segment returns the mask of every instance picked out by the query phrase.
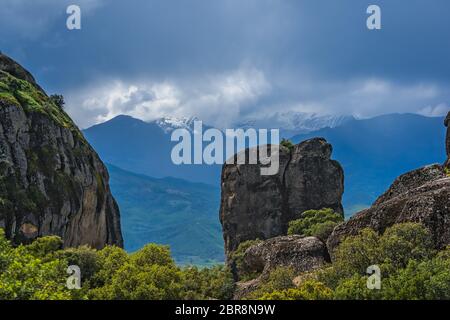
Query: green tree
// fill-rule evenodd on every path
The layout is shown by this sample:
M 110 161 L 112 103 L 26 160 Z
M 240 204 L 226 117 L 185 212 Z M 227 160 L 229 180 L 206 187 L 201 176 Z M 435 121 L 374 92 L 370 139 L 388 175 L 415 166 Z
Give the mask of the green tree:
M 66 273 L 67 264 L 65 260 L 49 259 L 41 259 L 35 256 L 38 247 L 39 249 L 43 243 L 55 243 L 46 239 L 41 240 L 38 245 L 31 246 L 31 251 L 25 246 L 13 248 L 5 238 L 3 230 L 0 228 L 0 300 L 37 300 L 41 299 L 50 300 L 56 299 L 59 300 L 72 298 L 72 293 L 65 287 L 67 274 Z M 46 248 L 40 253 L 48 253 Z
M 226 300 L 232 298 L 234 291 L 234 280 L 232 274 L 228 268 L 224 266 L 216 266 L 212 268 L 204 268 L 200 269 L 194 266 L 187 267 L 182 270 L 183 282 L 184 299 L 215 299 Z
M 65 100 L 63 95 L 55 94 L 51 94 L 49 98 L 51 99 L 49 100 L 55 104 L 55 105 L 61 109 L 64 109 L 65 104 Z
M 283 137 L 280 143 L 280 145 L 287 148 L 291 151 L 292 151 L 295 145 L 289 140 L 284 138 Z

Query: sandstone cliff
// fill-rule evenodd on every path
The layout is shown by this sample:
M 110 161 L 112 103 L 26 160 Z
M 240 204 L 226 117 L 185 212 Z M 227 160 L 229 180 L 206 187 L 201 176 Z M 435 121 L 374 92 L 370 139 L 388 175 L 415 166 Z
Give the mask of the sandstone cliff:
M 37 237 L 51 234 L 61 236 L 66 246 L 76 246 L 84 244 L 99 248 L 109 244 L 123 246 L 118 206 L 110 193 L 107 170 L 95 152 L 69 117 L 36 83 L 31 74 L 11 59 L 0 54 L 0 228 L 4 228 L 7 236 L 15 243 L 26 243 Z
M 260 174 L 260 165 L 247 165 L 225 164 L 222 170 L 222 193 L 220 215 L 225 243 L 225 249 L 228 259 L 230 259 L 230 253 L 235 250 L 242 241 L 257 239 L 267 239 L 286 234 L 289 221 L 293 220 L 300 214 L 309 209 L 331 208 L 342 214 L 343 212 L 341 201 L 344 188 L 344 177 L 342 168 L 337 161 L 331 160 L 332 147 L 324 139 L 315 138 L 294 146 L 291 150 L 282 146 L 280 148 L 280 168 L 278 174 L 271 176 L 264 176 Z

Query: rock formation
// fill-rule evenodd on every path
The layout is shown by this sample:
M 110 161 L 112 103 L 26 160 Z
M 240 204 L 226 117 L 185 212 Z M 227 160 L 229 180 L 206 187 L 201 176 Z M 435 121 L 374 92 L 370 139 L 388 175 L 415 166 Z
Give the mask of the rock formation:
M 241 281 L 236 283 L 236 288 L 233 299 L 237 300 L 241 299 L 257 289 L 263 280 L 268 277 L 270 272 L 279 267 L 288 267 L 293 269 L 298 274 L 315 270 L 320 268 L 330 261 L 326 245 L 321 241 L 314 237 L 305 237 L 298 235 L 282 236 L 266 240 L 256 244 L 250 247 L 245 251 L 243 259 L 243 266 L 245 266 L 245 272 L 253 274 L 260 274 L 257 278 L 247 281 Z
M 261 176 L 259 164 L 251 165 L 224 164 L 222 171 L 222 193 L 220 213 L 220 219 L 222 224 L 225 243 L 225 250 L 229 260 L 231 251 L 235 251 L 240 243 L 247 240 L 259 239 L 263 240 L 286 234 L 289 221 L 293 220 L 306 210 L 313 209 L 331 208 L 342 214 L 341 200 L 344 188 L 344 181 L 343 170 L 338 162 L 330 159 L 332 151 L 331 145 L 321 138 L 315 138 L 293 146 L 292 150 L 282 146 L 280 148 L 280 168 L 278 174 L 271 176 Z
M 435 164 L 405 174 L 396 179 L 389 189 L 375 201 L 371 208 L 359 212 L 349 220 L 337 226 L 328 240 L 327 244 L 330 254 L 345 237 L 357 234 L 361 229 L 369 227 L 381 233 L 387 228 L 397 223 L 410 222 L 419 222 L 426 226 L 432 234 L 436 248 L 442 248 L 450 243 L 450 179 L 442 166 Z
M 444 124 L 447 128 L 446 141 L 446 148 L 447 160 L 445 164 L 446 168 L 450 168 L 450 110 L 445 119 Z
M 397 178 L 387 191 L 377 199 L 371 207 L 358 213 L 349 220 L 337 226 L 327 241 L 328 250 L 331 255 L 336 247 L 345 237 L 357 234 L 361 229 L 369 227 L 381 233 L 387 228 L 397 223 L 410 222 L 419 222 L 428 228 L 432 235 L 436 249 L 441 249 L 450 244 L 450 176 L 448 167 L 450 163 L 450 128 L 447 130 L 446 143 L 447 160 L 443 166 L 437 164 L 424 167 L 407 173 Z M 444 122 L 445 126 L 449 127 L 450 123 L 450 111 Z
M 246 267 L 246 272 L 253 273 L 260 273 L 264 276 L 277 267 L 291 267 L 298 273 L 310 271 L 321 267 L 327 262 L 329 262 L 329 257 L 326 246 L 322 241 L 315 237 L 305 237 L 296 235 L 284 236 L 277 237 L 261 242 L 250 247 L 245 252 L 243 260 Z
M 109 179 L 106 168 L 67 114 L 38 86 L 30 73 L 8 57 L 0 54 L 0 227 L 5 229 L 6 236 L 15 243 L 26 243 L 37 237 L 47 235 L 58 235 L 63 239 L 65 246 L 76 246 L 86 244 L 99 249 L 108 244 L 122 246 L 123 242 L 120 228 L 119 209 L 111 194 L 108 183 Z

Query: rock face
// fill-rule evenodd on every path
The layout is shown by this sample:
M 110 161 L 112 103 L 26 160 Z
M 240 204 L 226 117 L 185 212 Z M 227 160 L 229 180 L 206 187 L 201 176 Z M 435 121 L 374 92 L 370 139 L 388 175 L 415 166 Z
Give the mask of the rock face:
M 233 299 L 238 300 L 242 299 L 252 292 L 258 289 L 262 281 L 269 276 L 270 272 L 279 267 L 290 267 L 298 274 L 311 271 L 323 267 L 326 263 L 330 261 L 326 245 L 316 237 L 305 237 L 296 235 L 284 236 L 277 237 L 261 242 L 250 247 L 245 251 L 242 264 L 246 273 L 260 274 L 258 278 L 247 281 L 237 282 Z
M 434 242 L 438 249 L 450 244 L 450 178 L 446 173 L 444 167 L 440 165 L 431 165 L 405 174 L 396 179 L 389 189 L 381 196 L 377 199 L 371 208 L 361 211 L 349 220 L 337 226 L 330 237 L 328 239 L 327 244 L 330 254 L 334 250 L 339 243 L 347 236 L 357 234 L 361 229 L 369 227 L 381 233 L 387 228 L 396 223 L 411 222 L 419 222 L 426 226 L 431 232 L 433 236 Z
M 313 209 L 331 208 L 340 213 L 343 212 L 341 201 L 344 188 L 344 177 L 342 168 L 338 162 L 330 159 L 332 151 L 331 145 L 321 138 L 315 138 L 294 146 L 291 150 L 280 146 L 280 168 L 278 174 L 270 176 L 264 176 L 260 174 L 260 165 L 250 165 L 224 164 L 222 171 L 222 193 L 220 213 L 220 219 L 222 224 L 225 243 L 225 250 L 229 260 L 231 251 L 235 251 L 240 243 L 247 240 L 259 239 L 263 240 L 286 234 L 289 222 L 306 210 Z
M 447 116 L 445 119 L 444 124 L 447 128 L 446 141 L 446 146 L 447 160 L 445 164 L 446 168 L 450 168 L 450 111 L 447 115 Z
M 286 236 L 276 237 L 262 242 L 250 247 L 245 251 L 244 258 L 244 264 L 246 267 L 246 272 L 255 273 L 262 273 L 263 276 L 278 267 L 291 267 L 298 273 L 310 271 L 321 267 L 330 260 L 328 254 L 326 245 L 316 237 L 305 237 L 296 235 Z
M 108 244 L 122 246 L 123 242 L 120 227 L 119 209 L 111 194 L 108 183 L 109 179 L 106 168 L 75 125 L 62 108 L 55 104 L 36 83 L 31 74 L 9 58 L 0 53 L 0 227 L 5 229 L 6 236 L 15 243 L 26 243 L 37 237 L 47 235 L 58 235 L 63 239 L 65 246 L 76 246 L 86 244 L 99 249 Z

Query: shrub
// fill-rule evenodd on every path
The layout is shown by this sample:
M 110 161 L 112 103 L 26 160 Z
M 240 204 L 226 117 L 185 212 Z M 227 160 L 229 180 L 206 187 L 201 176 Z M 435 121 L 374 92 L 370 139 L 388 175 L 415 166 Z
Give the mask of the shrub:
M 131 261 L 138 266 L 142 266 L 157 265 L 164 266 L 168 265 L 173 267 L 175 264 L 171 256 L 169 247 L 155 244 L 146 244 L 143 248 L 136 252 L 131 255 Z
M 82 246 L 77 248 L 69 248 L 57 252 L 56 255 L 57 258 L 67 261 L 68 265 L 75 265 L 79 267 L 81 271 L 81 281 L 89 281 L 99 269 L 99 267 L 97 251 L 87 246 Z
M 248 240 L 240 243 L 238 247 L 231 255 L 231 259 L 234 263 L 236 267 L 237 273 L 240 280 L 250 280 L 255 278 L 260 274 L 248 272 L 248 269 L 244 261 L 245 251 L 252 246 L 257 244 L 261 242 L 261 240 L 257 239 L 255 240 Z
M 259 300 L 331 300 L 333 297 L 333 291 L 322 283 L 315 280 L 307 280 L 298 287 L 280 291 L 272 291 L 274 292 L 264 294 Z
M 315 236 L 322 240 L 322 241 L 326 241 L 329 236 L 335 227 L 338 223 L 343 221 L 343 217 L 339 214 L 335 213 L 332 209 L 322 209 L 320 210 L 310 210 L 306 211 L 301 214 L 299 219 L 291 221 L 289 224 L 288 233 L 290 235 L 297 234 L 307 236 Z
M 229 269 L 224 266 L 214 266 L 216 267 L 199 269 L 198 267 L 187 267 L 182 270 L 183 282 L 184 299 L 215 299 L 224 300 L 231 299 L 233 295 L 235 286 L 233 276 Z
M 50 95 L 50 101 L 54 103 L 55 105 L 61 109 L 64 109 L 65 103 L 64 96 L 62 95 L 56 94 L 52 94 L 54 95 Z
M 285 147 L 289 149 L 289 151 L 292 151 L 295 145 L 289 140 L 284 138 L 283 137 L 280 143 L 280 145 Z
M 251 293 L 249 295 L 247 298 L 254 299 L 258 299 L 262 297 L 266 294 L 270 294 L 276 291 L 280 291 L 295 288 L 293 280 L 295 278 L 296 274 L 293 268 L 287 267 L 278 267 L 270 272 L 267 278 L 263 279 L 261 283 L 259 284 L 258 289 Z

